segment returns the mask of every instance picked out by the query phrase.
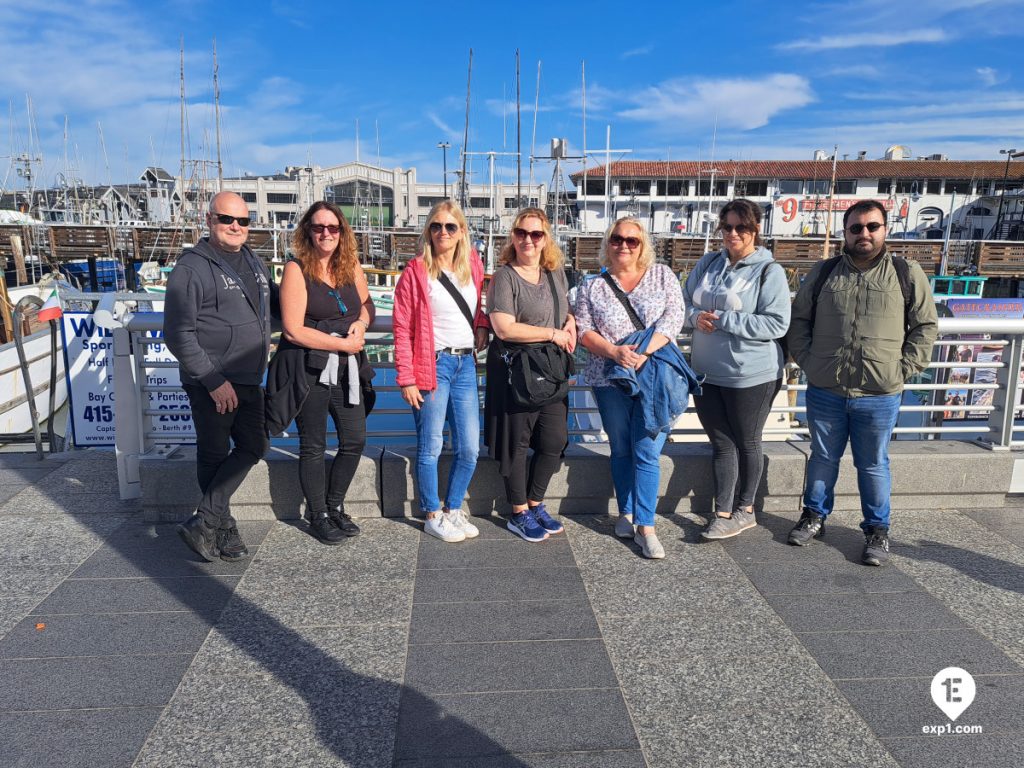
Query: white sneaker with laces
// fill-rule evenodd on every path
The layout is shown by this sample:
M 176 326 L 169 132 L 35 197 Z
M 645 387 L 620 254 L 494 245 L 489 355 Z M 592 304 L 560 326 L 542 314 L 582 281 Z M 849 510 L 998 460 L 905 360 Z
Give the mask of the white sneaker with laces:
M 432 518 L 428 518 L 425 522 L 424 529 L 425 532 L 448 543 L 454 543 L 463 541 L 466 537 L 465 533 L 454 526 L 448 516 L 442 513 L 436 515 Z
M 480 533 L 478 528 L 469 521 L 469 517 L 461 507 L 456 509 L 443 512 L 443 516 L 447 518 L 451 525 L 454 529 L 463 533 L 465 538 L 469 539 L 477 537 Z

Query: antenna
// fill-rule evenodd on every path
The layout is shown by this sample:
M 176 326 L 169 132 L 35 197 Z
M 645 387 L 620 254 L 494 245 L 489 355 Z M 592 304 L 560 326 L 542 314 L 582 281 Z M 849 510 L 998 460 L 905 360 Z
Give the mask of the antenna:
M 213 40 L 213 69 L 215 112 L 216 152 L 216 156 L 218 183 L 218 192 L 223 191 L 223 167 L 221 157 L 221 142 L 220 115 L 218 65 L 216 47 L 216 37 Z
M 108 186 L 112 186 L 109 162 L 101 123 L 97 120 L 97 126 L 100 143 L 104 161 Z

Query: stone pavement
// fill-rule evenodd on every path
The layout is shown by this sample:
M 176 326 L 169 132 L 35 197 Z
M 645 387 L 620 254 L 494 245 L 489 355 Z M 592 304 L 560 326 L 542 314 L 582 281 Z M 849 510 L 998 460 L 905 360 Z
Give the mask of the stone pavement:
M 365 519 L 363 535 L 336 548 L 320 545 L 296 522 L 245 522 L 239 527 L 255 555 L 245 564 L 202 563 L 181 544 L 171 524 L 144 523 L 135 504 L 119 502 L 112 454 L 87 452 L 36 460 L 31 456 L 0 453 L 0 764 L 7 767 L 388 766 L 623 768 L 638 766 L 1021 766 L 1024 759 L 1024 510 L 907 511 L 895 516 L 893 565 L 879 570 L 861 566 L 857 515 L 837 512 L 825 540 L 803 550 L 784 544 L 795 513 L 762 512 L 759 527 L 725 543 L 699 543 L 700 519 L 692 514 L 662 516 L 657 524 L 669 558 L 645 562 L 630 542 L 616 539 L 606 515 L 565 517 L 566 533 L 536 546 L 514 538 L 497 518 L 480 518 L 481 538 L 452 546 L 425 536 L 410 519 Z M 949 665 L 965 668 L 977 681 L 977 698 L 954 725 L 982 727 L 982 734 L 923 735 L 922 728 L 950 722 L 930 700 L 931 677 Z

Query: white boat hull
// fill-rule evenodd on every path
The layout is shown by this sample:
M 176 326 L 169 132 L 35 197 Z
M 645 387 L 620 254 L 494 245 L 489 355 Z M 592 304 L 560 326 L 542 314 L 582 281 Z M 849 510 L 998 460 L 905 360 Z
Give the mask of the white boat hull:
M 11 342 L 0 346 L 0 433 L 15 434 L 30 432 L 32 428 L 31 416 L 15 343 Z M 35 394 L 34 400 L 41 424 L 49 417 L 49 389 L 51 360 L 49 329 L 45 329 L 25 338 L 25 355 L 29 363 L 29 372 Z M 61 344 L 58 338 L 57 359 L 56 408 L 60 408 L 68 399 Z

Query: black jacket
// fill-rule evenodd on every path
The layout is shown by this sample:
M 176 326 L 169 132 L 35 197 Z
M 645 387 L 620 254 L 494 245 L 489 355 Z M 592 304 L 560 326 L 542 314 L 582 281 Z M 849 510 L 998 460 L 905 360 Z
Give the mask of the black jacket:
M 261 385 L 266 368 L 270 339 L 271 283 L 266 265 L 245 245 L 241 251 L 244 262 L 256 277 L 260 295 L 252 296 L 241 278 L 219 255 L 205 237 L 194 247 L 184 251 L 171 273 L 167 286 L 164 315 L 164 333 L 166 344 L 179 363 L 182 384 L 200 384 L 211 392 L 226 381 L 244 385 Z

